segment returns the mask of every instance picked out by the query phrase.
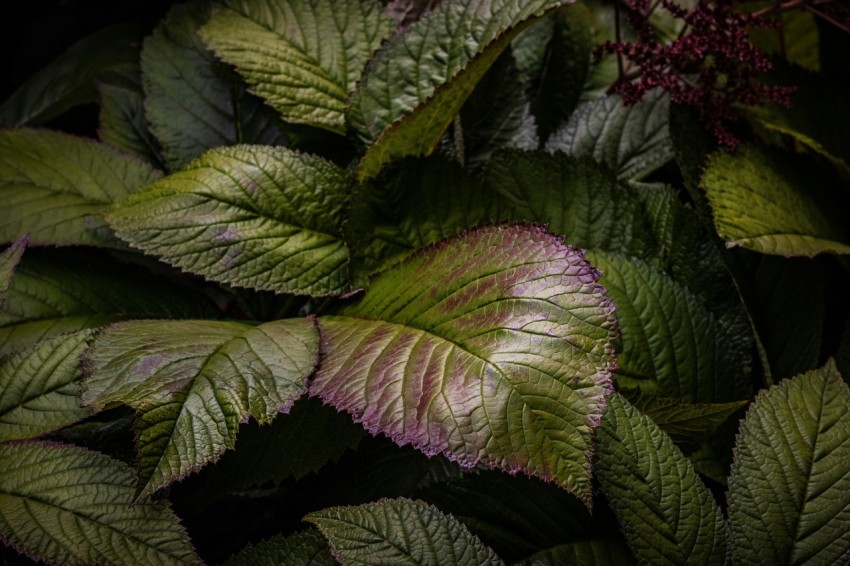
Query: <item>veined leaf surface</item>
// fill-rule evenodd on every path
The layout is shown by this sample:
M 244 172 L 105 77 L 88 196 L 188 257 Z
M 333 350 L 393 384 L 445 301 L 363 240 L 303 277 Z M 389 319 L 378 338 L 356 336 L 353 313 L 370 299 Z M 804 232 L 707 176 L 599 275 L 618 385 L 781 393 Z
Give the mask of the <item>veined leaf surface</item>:
M 493 551 L 487 547 L 454 518 L 421 501 L 401 498 L 393 500 L 385 499 L 378 502 L 352 507 L 337 507 L 314 512 L 307 515 L 305 520 L 315 525 L 329 541 L 333 554 L 345 564 L 351 566 L 367 566 L 375 564 L 410 564 L 438 566 L 449 564 L 460 566 L 493 566 L 503 564 Z
M 5 295 L 9 287 L 16 268 L 22 257 L 28 241 L 28 236 L 24 235 L 15 241 L 0 254 L 0 309 L 3 305 L 5 300 Z
M 19 439 L 32 438 L 80 420 L 91 414 L 91 410 L 80 406 L 78 401 L 80 376 L 79 357 L 94 331 L 83 330 L 72 334 L 60 336 L 38 343 L 33 347 L 0 360 L 0 442 Z
M 131 467 L 101 454 L 77 447 L 37 442 L 0 444 L 0 538 L 22 553 L 44 561 L 71 565 L 106 564 L 171 564 L 175 565 L 202 564 L 177 518 L 164 501 L 132 504 L 135 479 Z
M 595 468 L 600 485 L 616 515 L 632 551 L 642 564 L 707 564 L 724 565 L 726 556 L 726 534 L 722 513 L 711 493 L 702 483 L 689 461 L 665 434 L 646 416 L 641 414 L 617 393 L 610 397 L 598 436 L 598 460 Z
M 162 159 L 145 115 L 141 70 L 138 64 L 128 64 L 118 68 L 112 73 L 98 81 L 97 87 L 100 98 L 100 107 L 98 136 L 104 143 L 135 156 L 149 163 L 159 165 Z
M 372 177 L 388 162 L 402 156 L 427 154 L 433 151 L 442 135 L 485 72 L 519 32 L 541 16 L 570 2 L 567 0 L 534 0 L 523 2 L 511 0 L 460 0 L 452 2 L 444 2 L 409 27 L 399 31 L 369 62 L 351 99 L 348 115 L 349 122 L 362 140 L 369 146 L 359 165 L 358 173 L 361 179 Z
M 134 321 L 112 325 L 102 332 L 85 355 L 86 376 L 82 398 L 84 403 L 98 410 L 116 404 L 127 404 L 139 410 L 136 426 L 139 461 L 139 496 L 144 497 L 216 460 L 228 448 L 233 448 L 239 424 L 252 416 L 262 423 L 268 423 L 280 412 L 286 412 L 306 390 L 306 380 L 317 364 L 318 338 L 313 320 L 304 318 L 279 320 L 256 326 L 233 322 L 199 321 Z
M 846 527 L 850 518 L 850 391 L 831 359 L 824 367 L 786 380 L 758 395 L 742 424 L 734 454 L 734 461 L 729 481 L 729 517 L 733 562 L 743 564 L 757 563 L 784 564 L 842 564 L 850 560 L 850 532 Z
M 285 2 L 269 0 L 229 0 L 224 7 L 217 9 L 201 31 L 201 36 L 218 57 L 235 67 L 254 92 L 291 122 L 318 126 L 342 134 L 345 130 L 345 107 L 348 93 L 353 90 L 368 59 L 392 31 L 392 22 L 379 2 L 372 0 L 354 0 L 343 2 L 328 0 L 296 0 Z
M 759 146 L 748 145 L 740 147 L 735 153 L 720 152 L 712 155 L 702 179 L 702 184 L 714 213 L 714 221 L 719 235 L 726 240 L 728 247 L 741 246 L 763 253 L 787 256 L 813 256 L 823 252 L 850 254 L 850 239 L 837 207 L 830 203 L 830 191 L 841 189 L 822 185 L 831 181 L 828 177 L 810 173 L 811 169 L 803 159 Z
M 365 299 L 335 315 L 319 319 L 325 356 L 311 386 L 311 393 L 351 415 L 373 433 L 383 432 L 402 445 L 409 443 L 428 454 L 442 453 L 465 466 L 483 464 L 510 472 L 521 472 L 560 484 L 590 504 L 590 438 L 604 406 L 611 371 L 615 365 L 612 342 L 616 331 L 611 304 L 597 280 L 600 274 L 582 258 L 582 254 L 540 228 L 504 226 L 478 229 L 426 249 L 376 277 Z
M 288 536 L 279 535 L 255 544 L 250 544 L 225 562 L 223 566 L 337 566 L 337 561 L 332 557 L 327 542 L 318 532 L 312 529 L 308 529 Z
M 184 169 L 148 186 L 108 215 L 108 220 L 122 238 L 137 247 L 191 273 L 236 286 L 287 293 L 318 295 L 340 294 L 346 290 L 348 253 L 342 240 L 340 226 L 350 190 L 350 181 L 343 170 L 321 158 L 284 149 L 261 146 L 235 146 L 207 152 Z
M 514 566 L 561 566 L 565 565 L 588 566 L 605 565 L 628 566 L 635 563 L 635 559 L 619 537 L 607 537 L 605 538 L 596 538 L 559 545 L 537 553 L 526 559 L 514 564 Z
M 113 204 L 123 200 L 139 187 L 158 178 L 161 173 L 136 159 L 119 153 L 105 145 L 57 132 L 29 129 L 0 130 L 0 237 L 0 241 L 13 241 L 28 232 L 30 244 L 120 246 L 100 216 Z

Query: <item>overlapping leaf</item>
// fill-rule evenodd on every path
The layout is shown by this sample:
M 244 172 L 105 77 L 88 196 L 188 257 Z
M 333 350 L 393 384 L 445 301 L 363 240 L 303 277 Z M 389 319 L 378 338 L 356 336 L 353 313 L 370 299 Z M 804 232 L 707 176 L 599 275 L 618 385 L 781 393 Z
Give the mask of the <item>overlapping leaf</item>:
M 427 249 L 378 276 L 362 301 L 319 321 L 325 356 L 311 386 L 311 393 L 349 413 L 373 433 L 383 432 L 400 444 L 411 444 L 428 454 L 442 453 L 468 467 L 480 463 L 511 472 L 520 471 L 561 485 L 589 503 L 590 437 L 602 410 L 610 373 L 614 365 L 612 342 L 615 331 L 611 304 L 596 281 L 599 275 L 576 250 L 539 228 L 505 226 L 481 228 Z
M 135 478 L 131 468 L 106 456 L 80 448 L 47 443 L 23 443 L 0 444 L 0 538 L 23 554 L 51 563 L 74 565 L 96 564 L 202 564 L 177 518 L 164 501 L 132 505 Z
M 78 398 L 80 392 L 79 381 L 81 374 L 79 366 L 79 357 L 94 331 L 84 330 L 72 334 L 64 335 L 43 341 L 28 349 L 0 360 L 0 442 L 19 439 L 32 438 L 80 420 L 91 414 L 91 410 L 80 406 Z
M 0 308 L 2 308 L 5 301 L 5 295 L 9 287 L 16 268 L 22 257 L 28 241 L 28 236 L 24 235 L 15 241 L 0 254 Z
M 759 394 L 743 422 L 736 446 L 728 496 L 732 554 L 734 563 L 802 564 L 807 563 L 840 564 L 850 560 L 850 532 L 846 528 L 850 515 L 850 392 L 832 360 L 824 367 L 789 379 Z
M 136 156 L 149 163 L 159 166 L 162 159 L 159 154 L 159 150 L 152 134 L 145 113 L 141 71 L 138 64 L 124 65 L 98 81 L 97 88 L 100 96 L 99 137 L 106 144 Z
M 701 482 L 690 463 L 667 435 L 658 428 L 649 417 L 642 415 L 619 395 L 615 394 L 610 398 L 598 435 L 598 460 L 595 468 L 600 485 L 616 515 L 630 547 L 641 564 L 725 564 L 726 553 L 725 526 L 722 514 L 711 493 Z
M 351 99 L 348 116 L 349 122 L 362 140 L 370 146 L 359 164 L 358 173 L 361 179 L 375 176 L 387 162 L 403 156 L 428 154 L 435 148 L 440 138 L 484 73 L 519 32 L 541 16 L 568 3 L 568 0 L 536 0 L 518 3 L 511 0 L 461 0 L 454 2 L 445 2 L 396 35 L 376 53 L 369 63 Z
M 826 252 L 845 254 L 850 253 L 850 242 L 843 219 L 829 194 L 836 188 L 824 185 L 836 182 L 828 177 L 812 173 L 811 163 L 761 146 L 741 146 L 735 153 L 716 153 L 712 157 L 702 179 L 702 184 L 714 213 L 714 221 L 719 235 L 726 240 L 729 247 L 741 246 L 763 253 L 787 256 L 812 256 Z
M 304 519 L 315 525 L 328 540 L 334 555 L 350 566 L 365 566 L 373 564 L 398 564 L 405 563 L 437 566 L 447 564 L 467 566 L 501 565 L 501 561 L 492 550 L 486 547 L 460 523 L 456 519 L 421 501 L 405 499 L 386 500 L 354 507 L 338 507 L 310 513 Z
M 578 565 L 584 566 L 607 565 L 627 566 L 636 563 L 634 558 L 620 538 L 608 537 L 604 538 L 596 538 L 557 546 L 538 553 L 516 564 L 515 566 L 547 566 Z
M 197 29 L 210 17 L 210 4 L 203 1 L 175 6 L 143 45 L 141 64 L 144 77 L 145 107 L 153 132 L 161 144 L 169 168 L 176 169 L 185 165 L 208 149 L 237 143 L 282 144 L 286 139 L 276 113 L 264 108 L 260 100 L 248 95 L 235 77 L 230 77 L 201 42 Z
M 306 380 L 316 365 L 318 353 L 318 337 L 312 319 L 285 319 L 254 326 L 233 322 L 197 321 L 138 321 L 114 324 L 103 331 L 85 356 L 86 376 L 82 401 L 96 410 L 123 403 L 139 410 L 136 426 L 139 461 L 139 496 L 144 497 L 217 459 L 228 448 L 233 448 L 239 424 L 251 416 L 263 423 L 268 423 L 280 412 L 286 412 L 306 390 Z
M 629 106 L 624 105 L 619 96 L 609 96 L 588 102 L 579 106 L 564 126 L 552 135 L 546 145 L 548 151 L 561 151 L 574 156 L 590 156 L 614 169 L 621 179 L 640 179 L 672 159 L 673 149 L 668 128 L 669 99 L 659 91 L 655 91 L 644 100 Z
M 334 566 L 338 564 L 331 555 L 327 543 L 318 532 L 312 529 L 308 529 L 288 536 L 279 535 L 269 539 L 248 546 L 225 562 L 223 566 Z
M 316 295 L 340 294 L 346 290 L 348 253 L 342 240 L 340 227 L 350 188 L 350 181 L 343 170 L 323 159 L 285 149 L 262 146 L 237 146 L 210 151 L 181 171 L 150 185 L 109 214 L 108 220 L 122 238 L 139 248 L 189 272 L 232 285 L 270 291 Z
M 283 3 L 270 0 L 229 0 L 224 6 L 216 10 L 201 31 L 202 38 L 221 59 L 234 66 L 250 86 L 251 90 L 291 122 L 318 126 L 340 133 L 345 131 L 345 106 L 348 93 L 353 90 L 368 59 L 392 30 L 392 22 L 379 2 L 372 0 L 354 0 L 341 3 L 330 0 L 296 0 Z
M 12 241 L 29 232 L 31 244 L 115 246 L 119 245 L 102 219 L 102 214 L 113 204 L 125 199 L 139 187 L 159 177 L 160 173 L 138 160 L 117 152 L 107 146 L 64 134 L 45 130 L 16 129 L 0 131 L 0 241 Z

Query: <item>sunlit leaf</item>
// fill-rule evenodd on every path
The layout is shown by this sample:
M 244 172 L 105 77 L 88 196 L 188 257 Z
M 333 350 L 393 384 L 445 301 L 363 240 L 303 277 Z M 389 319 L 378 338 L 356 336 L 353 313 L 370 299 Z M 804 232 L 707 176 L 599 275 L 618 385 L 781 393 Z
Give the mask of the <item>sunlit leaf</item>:
M 599 275 L 576 250 L 539 228 L 503 226 L 478 229 L 424 250 L 375 278 L 364 299 L 341 311 L 339 316 L 322 316 L 319 321 L 325 355 L 311 386 L 311 393 L 349 414 L 373 433 L 383 432 L 402 445 L 409 443 L 428 454 L 441 453 L 467 467 L 480 463 L 510 472 L 520 471 L 561 485 L 589 503 L 590 437 L 602 410 L 613 360 L 612 340 L 615 332 L 611 304 L 596 281 Z
M 104 564 L 203 564 L 195 553 L 184 529 L 165 501 L 132 504 L 135 478 L 131 467 L 105 456 L 82 448 L 48 443 L 33 442 L 0 444 L 0 539 L 27 556 L 52 563 L 73 565 Z
M 839 564 L 850 560 L 850 532 L 846 528 L 850 515 L 850 391 L 831 360 L 824 367 L 786 380 L 758 395 L 741 426 L 736 447 L 728 494 L 732 557 L 735 563 L 801 564 L 806 563 Z

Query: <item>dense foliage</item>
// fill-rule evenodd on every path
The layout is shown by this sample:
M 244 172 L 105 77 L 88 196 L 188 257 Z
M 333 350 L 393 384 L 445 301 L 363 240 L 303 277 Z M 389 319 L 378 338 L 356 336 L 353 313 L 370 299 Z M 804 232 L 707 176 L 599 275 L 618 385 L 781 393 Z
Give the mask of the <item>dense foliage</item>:
M 153 30 L 115 25 L 85 38 L 13 91 L 0 110 L 0 379 L 0 535 L 3 564 L 34 560 L 60 564 L 726 564 L 838 564 L 850 562 L 850 275 L 847 209 L 850 173 L 847 67 L 834 53 L 847 45 L 845 13 L 828 1 L 763 2 L 550 0 L 392 0 L 224 0 L 176 4 Z M 81 106 L 98 109 L 97 132 L 66 116 Z

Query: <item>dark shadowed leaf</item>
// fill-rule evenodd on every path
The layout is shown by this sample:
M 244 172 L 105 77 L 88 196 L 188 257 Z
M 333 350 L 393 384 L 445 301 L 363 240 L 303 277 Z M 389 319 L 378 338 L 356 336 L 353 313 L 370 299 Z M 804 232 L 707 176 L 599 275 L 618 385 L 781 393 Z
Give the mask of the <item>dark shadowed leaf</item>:
M 112 204 L 124 200 L 139 187 L 158 178 L 161 173 L 141 161 L 118 152 L 105 145 L 57 132 L 31 129 L 9 129 L 0 132 L 0 241 L 13 241 L 28 232 L 30 244 L 121 246 L 101 217 Z
M 610 399 L 597 436 L 598 458 L 595 468 L 600 485 L 617 517 L 631 550 L 641 564 L 705 564 L 724 565 L 726 556 L 726 531 L 722 513 L 711 493 L 701 482 L 690 463 L 672 441 L 648 416 L 642 415 L 619 395 L 615 394 Z
M 513 566 L 602 566 L 607 565 L 628 566 L 637 563 L 625 543 L 618 538 L 612 537 L 605 538 L 597 538 L 560 545 L 535 554 L 527 559 L 518 562 Z
M 351 415 L 373 433 L 383 432 L 400 444 L 411 444 L 428 454 L 443 454 L 467 467 L 480 463 L 510 472 L 520 471 L 561 485 L 589 504 L 590 438 L 603 407 L 613 361 L 612 341 L 616 329 L 610 302 L 597 282 L 598 272 L 582 259 L 581 253 L 537 227 L 500 226 L 477 229 L 424 250 L 378 276 L 363 300 L 319 321 L 325 355 L 311 386 L 311 393 Z
M 460 566 L 493 566 L 503 564 L 493 551 L 486 547 L 459 522 L 449 515 L 442 514 L 437 508 L 420 501 L 405 499 L 385 500 L 355 507 L 337 507 L 311 513 L 304 519 L 315 525 L 328 540 L 334 555 L 350 566 L 365 566 L 373 564 L 410 564 L 439 566 L 448 564 Z
M 84 364 L 86 375 L 82 399 L 84 404 L 98 410 L 118 404 L 128 404 L 139 411 L 136 426 L 139 461 L 139 497 L 145 497 L 218 459 L 228 447 L 233 449 L 239 424 L 252 416 L 261 423 L 269 423 L 281 412 L 288 412 L 292 405 L 306 390 L 306 381 L 318 361 L 318 337 L 313 320 L 304 318 L 280 320 L 255 326 L 233 322 L 199 321 L 137 321 L 115 324 L 102 331 L 85 355 Z
M 107 76 L 97 81 L 97 88 L 100 96 L 99 137 L 104 143 L 133 155 L 160 168 L 162 161 L 156 142 L 149 128 L 148 120 L 145 115 L 141 71 L 138 64 L 129 64 L 117 68 Z
M 741 426 L 735 452 L 728 493 L 732 556 L 735 563 L 806 564 L 841 564 L 850 560 L 850 532 L 846 527 L 850 518 L 850 390 L 831 359 L 824 367 L 786 380 L 758 395 Z
M 392 37 L 369 62 L 351 99 L 348 114 L 349 123 L 363 142 L 369 146 L 358 167 L 361 180 L 376 175 L 386 163 L 399 157 L 424 155 L 433 151 L 445 131 L 482 76 L 518 33 L 540 17 L 565 4 L 567 0 L 536 0 L 519 3 L 508 0 L 461 0 L 444 3 Z
M 327 542 L 318 532 L 312 529 L 308 529 L 288 536 L 279 535 L 255 544 L 250 544 L 237 554 L 227 560 L 223 566 L 334 566 L 338 564 L 331 555 Z
M 5 301 L 5 295 L 9 288 L 16 268 L 22 257 L 28 241 L 28 235 L 23 235 L 6 248 L 0 255 L 0 308 L 2 308 Z
M 135 478 L 131 467 L 101 454 L 77 447 L 48 443 L 33 442 L 0 444 L 0 538 L 23 554 L 51 563 L 72 565 L 105 564 L 169 564 L 173 565 L 202 564 L 195 552 L 184 529 L 165 501 L 133 504 Z
M 350 180 L 342 169 L 321 158 L 281 148 L 241 145 L 209 151 L 184 169 L 150 185 L 110 213 L 107 219 L 120 236 L 134 246 L 188 272 L 235 286 L 286 293 L 318 295 L 340 294 L 348 288 L 348 253 L 342 240 L 340 226 L 350 191 Z

